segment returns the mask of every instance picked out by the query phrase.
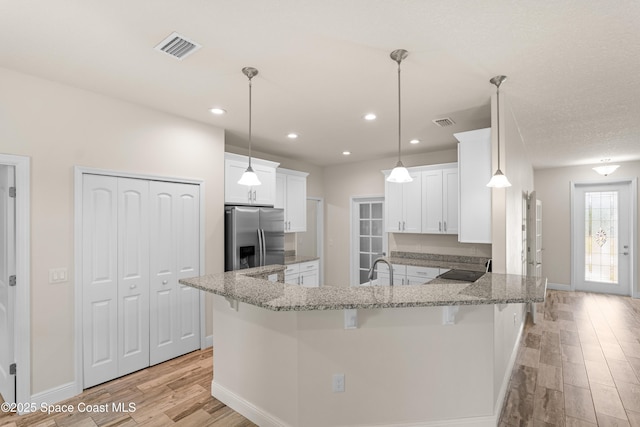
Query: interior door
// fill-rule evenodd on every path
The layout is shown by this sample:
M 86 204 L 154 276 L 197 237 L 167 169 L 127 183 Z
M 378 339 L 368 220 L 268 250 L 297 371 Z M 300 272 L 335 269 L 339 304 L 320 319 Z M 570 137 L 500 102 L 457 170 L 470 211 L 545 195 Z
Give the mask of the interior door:
M 152 181 L 150 185 L 150 291 L 150 363 L 153 365 L 199 348 L 199 294 L 196 289 L 178 284 L 179 279 L 199 275 L 199 187 L 194 185 Z
M 83 351 L 84 389 L 117 377 L 118 373 L 118 306 L 118 276 L 117 272 L 118 264 L 117 254 L 118 238 L 117 179 L 113 177 L 84 174 L 83 181 L 82 232 L 83 246 L 82 260 L 83 314 Z
M 136 179 L 117 178 L 118 186 L 118 347 L 118 375 L 121 376 L 149 366 L 149 218 L 148 200 L 149 194 L 149 181 Z
M 542 277 L 542 202 L 538 200 L 535 191 L 532 192 L 527 206 L 528 220 L 527 230 L 528 232 L 527 239 L 528 251 L 527 276 L 539 278 Z
M 613 183 L 609 184 L 585 185 L 575 185 L 573 205 L 573 224 L 574 238 L 572 255 L 574 284 L 576 290 L 626 295 L 631 295 L 630 271 L 631 229 L 630 183 Z
M 15 403 L 15 376 L 10 373 L 10 365 L 15 362 L 14 345 L 14 324 L 15 288 L 10 285 L 10 277 L 15 275 L 15 199 L 10 196 L 10 188 L 14 186 L 14 170 L 13 166 L 0 165 L 0 393 L 4 402 Z

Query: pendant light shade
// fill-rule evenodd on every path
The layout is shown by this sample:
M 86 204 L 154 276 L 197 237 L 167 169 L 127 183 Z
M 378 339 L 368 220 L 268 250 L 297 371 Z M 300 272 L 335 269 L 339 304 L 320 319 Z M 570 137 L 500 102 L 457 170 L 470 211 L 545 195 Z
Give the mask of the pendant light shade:
M 395 167 L 387 178 L 387 182 L 402 183 L 412 182 L 413 180 L 408 171 L 401 162 L 401 76 L 401 69 L 400 65 L 403 59 L 404 59 L 408 56 L 408 52 L 403 49 L 398 49 L 391 52 L 390 56 L 398 65 L 398 161 Z
M 249 161 L 248 166 L 238 182 L 239 185 L 254 186 L 259 186 L 261 183 L 253 169 L 251 163 L 252 134 L 251 123 L 252 125 L 252 78 L 258 74 L 258 69 L 251 67 L 246 67 L 242 69 L 243 74 L 248 77 L 249 83 Z
M 498 156 L 498 166 L 496 171 L 487 185 L 487 187 L 498 188 L 504 188 L 512 186 L 507 177 L 503 173 L 500 168 L 500 123 L 499 90 L 501 83 L 505 81 L 508 77 L 501 75 L 492 78 L 489 82 L 496 86 L 497 102 L 497 115 L 497 134 Z

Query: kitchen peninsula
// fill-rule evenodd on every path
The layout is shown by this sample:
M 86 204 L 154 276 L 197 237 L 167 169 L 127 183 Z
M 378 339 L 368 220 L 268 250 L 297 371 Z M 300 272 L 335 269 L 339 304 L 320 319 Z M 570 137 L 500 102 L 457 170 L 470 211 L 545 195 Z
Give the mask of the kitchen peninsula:
M 365 425 L 496 426 L 526 313 L 526 304 L 545 301 L 546 279 L 487 273 L 474 283 L 437 279 L 424 285 L 343 287 L 325 286 L 310 288 L 269 281 L 275 277 L 282 281 L 284 266 L 269 266 L 180 280 L 183 284 L 216 294 L 213 311 L 214 335 L 214 375 L 212 395 L 260 426 L 360 426 Z M 348 313 L 342 309 L 357 309 L 357 328 L 344 328 Z

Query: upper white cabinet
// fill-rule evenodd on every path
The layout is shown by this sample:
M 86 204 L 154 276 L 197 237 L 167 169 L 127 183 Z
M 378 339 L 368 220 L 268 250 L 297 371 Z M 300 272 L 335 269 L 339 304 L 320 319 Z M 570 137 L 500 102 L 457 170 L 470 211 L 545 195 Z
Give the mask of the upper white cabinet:
M 414 180 L 409 183 L 392 183 L 385 181 L 385 218 L 386 232 L 401 233 L 445 234 L 456 234 L 458 230 L 458 172 L 456 163 L 448 163 L 408 168 L 410 175 Z M 385 178 L 389 175 L 390 171 L 383 171 Z
M 246 156 L 229 153 L 225 153 L 225 203 L 239 205 L 255 205 L 274 206 L 276 202 L 276 169 L 279 163 L 256 158 L 252 158 L 252 167 L 260 180 L 261 185 L 253 187 L 237 184 L 248 165 L 248 157 Z
M 437 234 L 458 234 L 458 169 L 454 164 L 446 167 L 423 171 L 422 176 L 422 233 Z
M 276 174 L 276 199 L 274 208 L 284 208 L 284 228 L 285 232 L 306 232 L 307 180 L 308 173 L 285 169 L 283 168 L 278 168 Z
M 385 175 L 385 223 L 387 232 L 404 233 L 420 233 L 422 225 L 421 220 L 422 209 L 421 198 L 422 184 L 420 172 L 410 170 L 410 174 L 413 179 L 411 183 L 393 183 L 386 181 L 386 177 L 389 175 L 390 171 L 382 171 Z
M 470 131 L 453 134 L 459 142 L 458 147 L 459 187 L 459 220 L 458 241 L 466 243 L 491 243 L 491 188 L 485 186 L 492 176 L 491 161 L 491 128 Z

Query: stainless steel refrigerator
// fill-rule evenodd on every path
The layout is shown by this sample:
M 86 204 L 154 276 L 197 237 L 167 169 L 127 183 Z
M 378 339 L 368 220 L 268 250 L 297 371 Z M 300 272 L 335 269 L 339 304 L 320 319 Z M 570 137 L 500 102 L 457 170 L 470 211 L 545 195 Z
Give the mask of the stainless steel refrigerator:
M 283 209 L 260 207 L 232 206 L 225 206 L 225 271 L 229 271 L 274 264 L 284 264 L 284 213 Z

